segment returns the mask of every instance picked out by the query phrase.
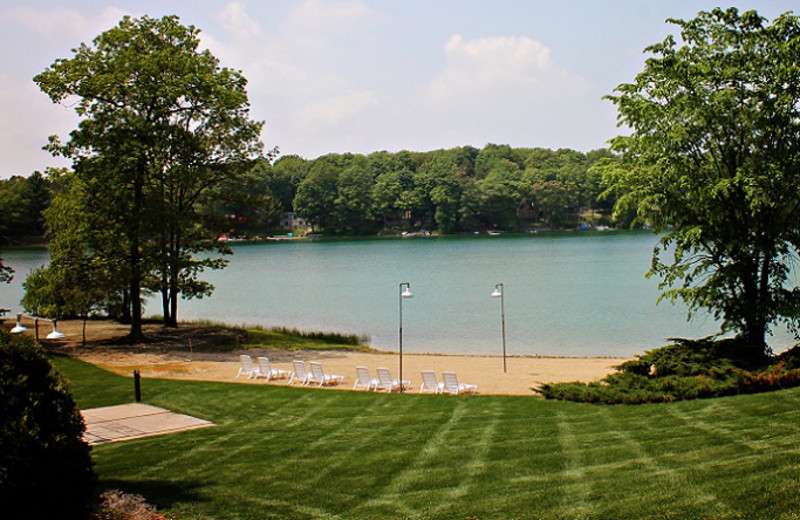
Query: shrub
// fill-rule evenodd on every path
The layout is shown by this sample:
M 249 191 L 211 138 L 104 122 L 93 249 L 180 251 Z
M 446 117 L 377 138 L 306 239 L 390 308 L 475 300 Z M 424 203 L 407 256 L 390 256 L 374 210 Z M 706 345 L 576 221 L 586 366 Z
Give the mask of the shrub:
M 0 329 L 0 501 L 3 518 L 33 518 L 87 519 L 94 496 L 95 478 L 89 453 L 90 448 L 82 439 L 84 423 L 74 402 L 67 389 L 67 383 L 53 368 L 41 347 L 30 338 L 22 335 L 14 336 Z
M 674 344 L 650 351 L 617 367 L 617 372 L 608 376 L 598 383 L 563 383 L 544 385 L 537 390 L 547 398 L 592 403 L 617 404 L 633 404 L 662 402 L 760 392 L 800 386 L 800 348 L 796 347 L 774 358 L 762 355 L 739 339 L 703 340 L 675 340 Z

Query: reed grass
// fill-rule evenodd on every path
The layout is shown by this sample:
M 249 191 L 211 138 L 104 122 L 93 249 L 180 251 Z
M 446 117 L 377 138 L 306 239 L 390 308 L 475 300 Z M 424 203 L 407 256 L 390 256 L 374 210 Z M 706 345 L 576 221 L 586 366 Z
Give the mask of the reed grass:
M 232 348 L 236 346 L 245 347 L 254 347 L 275 348 L 297 350 L 338 350 L 371 351 L 369 344 L 371 338 L 367 335 L 348 334 L 344 333 L 300 330 L 296 328 L 278 327 L 266 327 L 258 325 L 249 325 L 243 324 L 234 328 L 242 331 L 244 338 L 241 342 L 235 345 L 219 345 L 218 349 Z M 210 327 L 232 327 L 228 324 L 207 320 L 192 320 L 189 324 Z

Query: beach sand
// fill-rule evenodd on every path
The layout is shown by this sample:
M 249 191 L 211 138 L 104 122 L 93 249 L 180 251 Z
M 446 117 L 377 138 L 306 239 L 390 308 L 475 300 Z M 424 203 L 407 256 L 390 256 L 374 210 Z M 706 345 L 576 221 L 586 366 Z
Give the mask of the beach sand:
M 240 365 L 238 355 L 244 352 L 255 358 L 262 355 L 269 357 L 273 369 L 292 370 L 292 359 L 321 362 L 326 373 L 342 375 L 346 378 L 343 384 L 325 387 L 326 389 L 351 390 L 355 381 L 355 366 L 367 366 L 373 378 L 377 367 L 390 368 L 393 379 L 399 376 L 399 358 L 398 353 L 337 351 L 299 351 L 253 348 L 236 350 L 231 352 L 207 352 L 191 349 L 186 345 L 143 345 L 137 346 L 95 345 L 84 348 L 80 346 L 81 324 L 78 320 L 58 323 L 58 329 L 69 337 L 60 349 L 81 359 L 118 374 L 132 376 L 133 370 L 139 370 L 143 378 L 157 378 L 232 382 L 263 385 L 286 385 L 289 379 L 281 379 L 269 382 L 236 377 Z M 417 393 L 421 382 L 421 370 L 434 370 L 441 381 L 441 371 L 454 371 L 461 383 L 477 384 L 480 395 L 536 395 L 533 389 L 544 383 L 577 381 L 588 382 L 599 380 L 614 371 L 614 367 L 626 360 L 621 358 L 549 357 L 507 357 L 507 373 L 504 373 L 502 356 L 494 356 L 419 354 L 406 352 L 403 356 L 403 379 L 410 379 L 412 383 L 409 393 Z M 124 327 L 106 322 L 90 322 L 86 339 L 91 342 L 124 335 Z M 40 324 L 41 337 L 51 330 L 49 324 Z

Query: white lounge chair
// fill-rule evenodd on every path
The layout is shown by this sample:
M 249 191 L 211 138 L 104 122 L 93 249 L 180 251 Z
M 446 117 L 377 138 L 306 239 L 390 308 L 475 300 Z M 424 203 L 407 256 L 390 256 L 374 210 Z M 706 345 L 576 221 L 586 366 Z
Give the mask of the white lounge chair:
M 442 393 L 444 385 L 444 383 L 437 380 L 434 371 L 422 371 L 421 373 L 423 382 L 422 383 L 419 392 L 421 393 L 428 392 L 432 392 L 436 394 Z
M 290 377 L 288 384 L 290 384 L 295 380 L 299 381 L 303 385 L 309 385 L 310 375 L 307 370 L 305 362 L 301 360 L 295 359 L 293 362 L 293 367 L 294 369 Z
M 368 391 L 372 389 L 377 386 L 378 382 L 377 378 L 371 378 L 369 372 L 369 368 L 362 366 L 356 366 L 356 380 L 354 385 L 353 390 L 360 388 L 364 388 Z
M 254 378 L 258 376 L 259 370 L 255 365 L 253 360 L 251 356 L 247 355 L 239 355 L 240 359 L 241 365 L 237 374 L 236 379 L 242 375 L 246 375 L 248 379 Z
M 459 384 L 456 374 L 453 372 L 442 371 L 443 383 L 442 392 L 456 395 L 467 392 L 475 394 L 479 385 L 463 383 Z
M 392 379 L 390 370 L 386 368 L 378 368 L 377 371 L 378 379 L 378 383 L 375 388 L 376 391 L 383 390 L 390 392 L 401 389 L 401 381 L 397 379 Z M 411 385 L 411 380 L 402 380 L 402 389 L 408 389 Z
M 321 363 L 317 362 L 310 362 L 311 373 L 309 377 L 309 384 L 313 383 L 319 386 L 341 384 L 344 380 L 344 376 L 341 375 L 325 374 Z
M 272 369 L 269 359 L 263 356 L 257 357 L 258 367 L 258 373 L 255 377 L 261 377 L 266 378 L 267 381 L 274 379 L 285 378 L 289 376 L 289 371 L 278 369 Z

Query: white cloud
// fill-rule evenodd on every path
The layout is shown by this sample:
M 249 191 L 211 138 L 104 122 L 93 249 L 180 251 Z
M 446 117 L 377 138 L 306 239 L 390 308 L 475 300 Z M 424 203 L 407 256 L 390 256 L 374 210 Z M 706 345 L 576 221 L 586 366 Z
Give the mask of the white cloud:
M 73 9 L 60 8 L 37 9 L 29 7 L 16 7 L 6 11 L 3 15 L 4 19 L 13 21 L 36 32 L 44 37 L 67 37 L 75 39 L 87 40 L 117 24 L 123 16 L 131 13 L 114 7 L 108 7 L 90 18 Z
M 248 81 L 248 88 L 254 118 L 267 120 L 262 140 L 269 146 L 276 144 L 281 147 L 315 139 L 328 141 L 332 136 L 352 131 L 347 125 L 365 111 L 375 108 L 379 101 L 374 89 L 349 74 L 341 61 L 349 58 L 353 48 L 358 48 L 358 40 L 363 46 L 375 32 L 380 17 L 359 0 L 306 0 L 292 5 L 276 26 L 267 29 L 253 19 L 244 3 L 237 0 L 226 5 L 218 15 L 226 33 L 214 35 L 202 32 L 202 41 L 221 61 L 223 65 L 242 70 Z
M 331 34 L 341 34 L 350 32 L 356 26 L 374 21 L 377 17 L 369 7 L 359 0 L 305 0 L 290 11 L 284 26 L 284 36 L 294 34 L 307 41 L 325 39 L 329 38 Z
M 376 94 L 370 91 L 360 91 L 334 96 L 309 103 L 300 110 L 299 114 L 303 123 L 311 125 L 322 123 L 329 125 L 337 125 L 351 118 L 358 116 L 377 103 Z
M 472 102 L 490 97 L 498 101 L 502 100 L 518 102 L 534 97 L 561 98 L 578 95 L 587 92 L 588 86 L 586 81 L 552 64 L 550 47 L 528 37 L 486 37 L 467 41 L 460 35 L 454 35 L 445 43 L 446 67 L 430 84 L 430 94 L 435 102 L 453 104 Z
M 256 37 L 262 35 L 262 29 L 259 23 L 250 17 L 245 10 L 245 6 L 242 2 L 237 1 L 227 4 L 220 14 L 224 26 L 230 33 L 238 38 L 242 38 L 246 39 Z
M 44 171 L 45 167 L 67 165 L 69 161 L 54 158 L 41 148 L 47 143 L 47 137 L 53 133 L 65 137 L 77 122 L 77 117 L 71 109 L 54 105 L 50 101 L 32 82 L 27 81 L 23 83 L 4 75 L 0 79 L 0 112 L 3 116 L 0 120 L 0 176 L 19 175 L 27 176 L 35 170 Z

